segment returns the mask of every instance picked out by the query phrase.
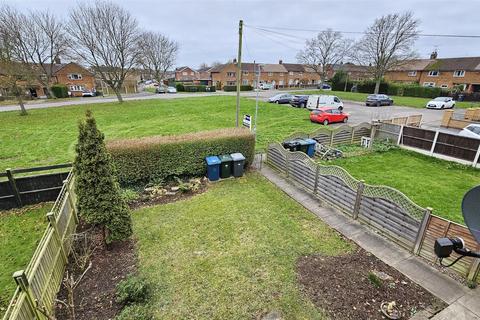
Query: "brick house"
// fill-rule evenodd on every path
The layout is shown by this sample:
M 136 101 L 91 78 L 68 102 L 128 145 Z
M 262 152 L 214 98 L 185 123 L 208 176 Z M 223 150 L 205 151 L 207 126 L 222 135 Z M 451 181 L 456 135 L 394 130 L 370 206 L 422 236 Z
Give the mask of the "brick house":
M 197 73 L 194 69 L 187 66 L 183 66 L 175 69 L 175 81 L 178 82 L 187 83 L 191 83 L 193 84 L 197 79 Z
M 372 74 L 370 71 L 368 66 L 355 65 L 355 64 L 348 62 L 341 64 L 336 64 L 328 67 L 327 74 L 327 78 L 330 78 L 334 76 L 336 72 L 341 71 L 345 72 L 348 76 L 348 82 L 356 81 L 360 81 L 372 79 Z
M 458 87 L 467 93 L 480 92 L 480 57 L 439 58 L 437 58 L 437 53 L 433 52 L 429 59 L 418 59 L 410 61 L 403 66 L 387 72 L 385 76 L 386 80 L 395 82 L 412 83 L 417 83 L 423 86 L 434 87 L 438 87 L 446 89 L 451 89 Z

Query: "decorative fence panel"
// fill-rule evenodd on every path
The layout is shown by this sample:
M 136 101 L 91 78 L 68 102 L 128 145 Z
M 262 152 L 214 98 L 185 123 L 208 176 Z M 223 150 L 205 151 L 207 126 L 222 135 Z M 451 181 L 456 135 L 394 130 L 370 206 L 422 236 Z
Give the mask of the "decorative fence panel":
M 38 309 L 44 307 L 49 313 L 52 310 L 56 296 L 60 287 L 70 251 L 72 238 L 71 236 L 75 231 L 78 221 L 75 209 L 75 205 L 76 197 L 73 191 L 74 178 L 71 172 L 64 182 L 62 188 L 51 210 L 47 215 L 49 223 L 28 265 L 25 270 L 15 272 L 13 277 L 17 284 L 17 288 L 3 319 L 14 320 L 47 319 Z
M 476 244 L 467 228 L 444 219 L 439 218 L 431 214 L 431 209 L 422 207 L 417 205 L 401 192 L 391 187 L 370 185 L 354 178 L 343 168 L 336 166 L 326 166 L 316 163 L 304 153 L 285 150 L 279 143 L 269 144 L 267 151 L 267 164 L 285 175 L 292 182 L 314 196 L 374 229 L 408 250 L 423 257 L 429 261 L 436 262 L 433 252 L 433 242 L 437 237 L 452 236 L 463 236 L 468 246 L 480 250 L 480 246 Z M 471 280 L 478 278 L 480 259 L 469 258 L 459 264 L 454 270 Z

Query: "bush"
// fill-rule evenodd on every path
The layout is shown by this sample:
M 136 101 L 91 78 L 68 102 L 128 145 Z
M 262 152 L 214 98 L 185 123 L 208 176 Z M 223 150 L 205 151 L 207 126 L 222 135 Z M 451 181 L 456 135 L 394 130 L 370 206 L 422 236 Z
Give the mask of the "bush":
M 187 92 L 206 92 L 206 86 L 204 85 L 185 85 L 184 87 L 184 91 Z
M 246 166 L 250 165 L 253 161 L 255 145 L 255 137 L 250 131 L 240 128 L 232 128 L 173 136 L 161 136 L 112 141 L 107 146 L 117 169 L 118 179 L 122 185 L 136 185 L 157 180 L 164 180 L 177 176 L 197 176 L 204 175 L 206 171 L 205 156 L 227 154 L 238 152 L 242 153 L 246 158 Z
M 88 223 L 101 226 L 107 231 L 106 244 L 113 241 L 127 239 L 132 233 L 132 227 L 131 218 L 126 204 L 121 195 L 120 188 L 116 179 L 115 171 L 110 157 L 106 150 L 103 133 L 98 130 L 95 120 L 90 111 L 86 111 L 86 121 L 79 124 L 79 133 L 78 142 L 75 148 L 76 152 L 73 168 L 75 175 L 75 191 L 77 198 L 77 207 L 79 215 Z
M 184 92 L 185 90 L 185 88 L 183 84 L 181 83 L 176 83 L 176 85 L 175 86 L 177 91 L 180 92 Z
M 126 279 L 122 281 L 117 284 L 117 302 L 124 304 L 140 303 L 144 302 L 149 298 L 151 291 L 150 287 L 146 280 L 142 277 L 130 275 Z
M 209 86 L 209 91 L 212 92 L 216 92 L 216 87 L 214 86 Z
M 53 93 L 56 98 L 65 98 L 69 97 L 68 93 L 68 89 L 67 86 L 63 85 L 53 85 L 51 88 L 52 93 Z
M 153 315 L 151 309 L 146 305 L 129 305 L 124 308 L 121 312 L 115 319 L 116 320 L 149 320 L 153 319 Z
M 225 91 L 232 92 L 232 91 L 236 91 L 236 86 L 234 85 L 227 85 L 223 87 L 224 92 Z M 250 85 L 241 85 L 240 87 L 240 91 L 249 91 L 253 90 L 253 87 Z
M 366 80 L 368 81 L 364 81 L 357 83 L 357 91 L 363 93 L 373 93 L 375 89 L 376 82 L 372 80 Z M 388 83 L 383 81 L 380 84 L 379 94 L 380 93 L 387 93 L 388 89 Z

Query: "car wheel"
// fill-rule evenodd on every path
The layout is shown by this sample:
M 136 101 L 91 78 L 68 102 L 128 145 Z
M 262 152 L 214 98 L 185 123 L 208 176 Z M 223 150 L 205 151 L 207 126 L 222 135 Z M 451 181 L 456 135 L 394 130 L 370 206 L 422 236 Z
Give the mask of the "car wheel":
M 442 104 L 441 109 L 444 109 L 445 105 L 443 105 Z
M 303 103 L 301 103 L 300 106 L 300 108 L 305 108 L 305 104 Z
M 323 122 L 323 125 L 327 126 L 329 123 L 329 122 L 326 118 Z
M 348 117 L 346 117 L 343 119 L 343 123 L 347 123 L 348 121 Z
M 279 101 L 277 100 L 274 102 L 277 104 L 279 104 Z
M 376 104 L 376 107 L 380 107 L 381 105 L 380 101 L 379 103 L 378 101 Z

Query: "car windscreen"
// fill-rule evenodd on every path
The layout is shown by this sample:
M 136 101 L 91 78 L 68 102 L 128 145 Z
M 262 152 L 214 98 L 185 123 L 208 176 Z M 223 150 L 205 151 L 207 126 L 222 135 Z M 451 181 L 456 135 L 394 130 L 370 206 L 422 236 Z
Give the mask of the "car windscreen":
M 433 100 L 435 101 L 447 101 L 448 99 L 449 98 L 442 97 L 438 97 Z
M 323 113 L 323 111 L 319 110 L 316 110 L 312 111 L 312 114 L 316 114 L 315 115 Z
M 480 126 L 468 126 L 466 129 L 472 132 L 480 135 Z
M 369 99 L 376 99 L 379 97 L 376 95 L 370 95 L 366 98 Z

